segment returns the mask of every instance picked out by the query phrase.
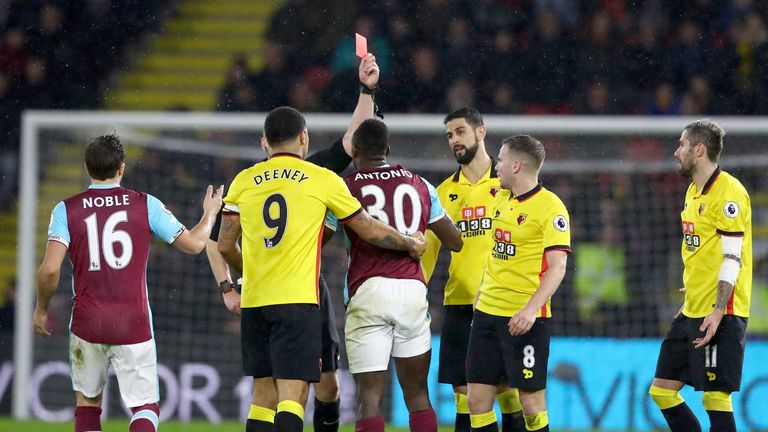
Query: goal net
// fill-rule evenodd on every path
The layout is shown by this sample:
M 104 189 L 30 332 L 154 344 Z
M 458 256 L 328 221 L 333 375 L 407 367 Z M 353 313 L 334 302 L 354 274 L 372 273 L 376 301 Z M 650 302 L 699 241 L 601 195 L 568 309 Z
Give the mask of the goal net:
M 672 155 L 688 118 L 638 118 L 486 116 L 486 149 L 495 158 L 503 138 L 516 133 L 529 133 L 542 140 L 548 153 L 540 181 L 562 198 L 571 213 L 573 250 L 566 278 L 553 299 L 553 342 L 548 395 L 553 426 L 573 428 L 592 427 L 649 429 L 663 420 L 644 400 L 654 363 L 659 341 L 681 303 L 680 212 L 688 181 L 677 174 Z M 198 222 L 205 185 L 229 184 L 239 170 L 264 157 L 259 145 L 264 115 L 223 115 L 159 113 L 27 112 L 24 119 L 20 201 L 17 317 L 14 353 L 14 414 L 53 420 L 71 420 L 73 400 L 67 362 L 68 324 L 71 307 L 71 269 L 67 260 L 49 315 L 53 335 L 47 339 L 33 337 L 29 323 L 34 302 L 36 267 L 42 258 L 50 212 L 57 202 L 82 190 L 90 182 L 82 162 L 86 139 L 116 131 L 126 147 L 127 169 L 122 185 L 157 196 L 189 228 Z M 204 419 L 212 422 L 245 418 L 250 400 L 250 380 L 242 377 L 238 318 L 226 311 L 204 254 L 187 256 L 157 241 L 151 249 L 147 279 L 157 347 L 161 388 L 161 418 Z M 741 180 L 751 193 L 754 219 L 754 288 L 749 333 L 762 338 L 768 337 L 768 241 L 768 154 L 765 150 L 768 122 L 764 119 L 717 118 L 728 132 L 721 166 Z M 391 161 L 404 164 L 437 185 L 458 169 L 444 136 L 442 115 L 393 115 L 386 118 L 391 134 Z M 339 331 L 343 331 L 342 285 L 347 261 L 342 242 L 337 238 L 323 250 L 322 269 L 335 302 Z M 346 130 L 350 116 L 311 114 L 307 116 L 312 152 L 329 145 Z M 447 253 L 442 254 L 430 285 L 429 296 L 436 344 L 442 316 L 442 290 L 447 274 Z M 453 422 L 453 404 L 451 388 L 434 384 L 436 377 L 431 375 L 432 395 L 441 422 Z M 629 371 L 608 363 L 604 374 L 589 369 L 588 364 L 618 351 L 637 354 Z M 354 421 L 354 385 L 348 373 L 342 372 L 342 421 Z M 384 407 L 390 422 L 402 424 L 404 409 L 397 386 L 393 382 Z M 111 375 L 104 402 L 107 417 L 124 416 L 115 378 Z M 757 394 L 743 404 L 756 406 L 768 393 L 755 375 Z M 765 420 L 737 415 L 740 421 L 766 426 Z M 583 394 L 587 381 L 593 396 Z

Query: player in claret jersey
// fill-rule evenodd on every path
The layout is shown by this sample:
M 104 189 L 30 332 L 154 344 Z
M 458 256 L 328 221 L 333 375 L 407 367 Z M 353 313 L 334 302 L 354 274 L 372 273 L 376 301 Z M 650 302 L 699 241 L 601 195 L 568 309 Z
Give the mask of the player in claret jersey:
M 739 391 L 752 286 L 752 225 L 750 197 L 743 185 L 736 178 L 721 170 L 717 163 L 723 147 L 724 130 L 709 119 L 694 121 L 685 127 L 674 154 L 680 174 L 692 180 L 686 194 L 682 214 L 682 256 L 684 267 L 683 278 L 685 297 L 683 306 L 662 343 L 654 379 L 649 393 L 660 409 L 672 431 L 701 431 L 700 424 L 678 392 L 685 383 L 703 392 L 703 404 L 711 423 L 711 431 L 736 431 L 730 393 Z
M 427 378 L 431 355 L 431 339 L 426 286 L 420 264 L 406 253 L 383 249 L 364 241 L 353 231 L 345 229 L 349 242 L 350 259 L 347 280 L 349 302 L 346 313 L 345 338 L 350 371 L 356 380 L 359 410 L 356 431 L 384 431 L 384 421 L 380 411 L 390 357 L 394 357 L 399 379 L 410 416 L 410 429 L 419 432 L 436 431 L 436 418 L 428 397 Z M 359 200 L 370 215 L 406 234 L 425 230 L 428 226 L 451 251 L 459 251 L 462 246 L 461 236 L 443 209 L 435 190 L 428 182 L 401 165 L 388 165 L 389 142 L 388 131 L 384 123 L 374 118 L 363 122 L 353 135 L 352 142 L 353 159 L 357 170 L 344 178 L 352 194 Z
M 68 251 L 73 269 L 74 304 L 70 324 L 70 341 L 69 356 L 73 386 L 76 393 L 75 432 L 101 431 L 100 421 L 102 392 L 106 383 L 110 364 L 115 371 L 123 401 L 133 412 L 129 427 L 131 432 L 157 431 L 159 408 L 158 404 L 159 392 L 155 345 L 147 294 L 146 275 L 148 255 L 152 233 L 187 254 L 198 254 L 204 248 L 222 201 L 223 186 L 214 191 L 209 185 L 203 203 L 204 214 L 200 222 L 188 231 L 158 199 L 150 195 L 120 187 L 125 168 L 123 145 L 115 135 L 95 137 L 85 150 L 85 164 L 91 178 L 91 186 L 85 191 L 58 203 L 52 213 L 45 256 L 39 270 L 37 303 L 33 317 L 33 330 L 44 336 L 51 335 L 46 326 L 49 303 L 58 285 L 61 265 Z

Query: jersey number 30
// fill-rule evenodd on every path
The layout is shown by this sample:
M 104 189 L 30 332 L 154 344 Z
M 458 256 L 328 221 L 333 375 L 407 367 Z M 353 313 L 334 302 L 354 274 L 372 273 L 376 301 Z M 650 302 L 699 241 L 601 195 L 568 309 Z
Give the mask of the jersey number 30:
M 397 186 L 394 191 L 392 198 L 392 202 L 395 222 L 394 227 L 400 232 L 404 234 L 411 234 L 418 230 L 421 211 L 422 211 L 421 204 L 418 193 L 413 186 L 404 183 Z M 373 217 L 375 217 L 385 224 L 391 225 L 388 215 L 383 209 L 386 204 L 386 199 L 384 191 L 378 185 L 366 185 L 361 187 L 360 191 L 363 197 L 369 196 L 373 196 L 375 200 L 374 204 L 367 206 L 366 211 Z M 404 202 L 406 195 L 411 203 L 411 213 L 410 223 L 406 225 L 404 211 Z

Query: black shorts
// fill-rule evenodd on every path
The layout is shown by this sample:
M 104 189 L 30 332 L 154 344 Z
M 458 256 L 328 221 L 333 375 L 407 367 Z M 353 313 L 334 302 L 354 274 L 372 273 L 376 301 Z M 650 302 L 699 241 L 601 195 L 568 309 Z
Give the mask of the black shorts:
M 320 275 L 319 282 L 320 309 L 321 317 L 321 338 L 322 354 L 321 358 L 322 362 L 322 372 L 331 372 L 339 369 L 339 355 L 340 340 L 336 326 L 335 313 L 333 305 L 327 285 L 322 275 Z
M 313 304 L 283 304 L 241 309 L 241 340 L 244 374 L 255 378 L 270 377 L 277 379 L 295 379 L 310 382 L 318 382 L 320 377 L 321 338 L 321 319 L 319 307 Z
M 548 318 L 537 318 L 529 332 L 519 336 L 510 335 L 508 325 L 510 318 L 487 314 L 480 311 L 475 311 L 470 337 L 467 359 L 467 379 L 469 383 L 497 385 L 507 382 L 511 387 L 526 391 L 538 391 L 546 388 L 548 361 L 550 344 L 551 324 Z
M 711 391 L 734 392 L 740 389 L 745 343 L 745 338 L 747 318 L 731 315 L 725 315 L 722 320 L 715 335 L 707 346 L 697 349 L 693 345 L 693 340 L 705 334 L 699 330 L 704 318 L 688 318 L 682 314 L 673 320 L 671 327 L 662 343 L 655 373 L 656 378 L 680 381 L 691 386 L 698 391 Z
M 440 339 L 439 365 L 438 372 L 438 382 L 459 386 L 467 385 L 466 363 L 473 312 L 473 305 L 445 305 L 444 310 L 444 315 Z

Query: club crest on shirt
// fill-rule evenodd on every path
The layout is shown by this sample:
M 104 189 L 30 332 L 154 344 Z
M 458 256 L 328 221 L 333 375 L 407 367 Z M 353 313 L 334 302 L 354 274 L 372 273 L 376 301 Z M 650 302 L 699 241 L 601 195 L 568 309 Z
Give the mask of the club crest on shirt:
M 497 187 L 493 187 L 490 189 L 490 193 L 493 197 L 497 197 L 496 196 L 499 191 L 499 188 Z
M 523 224 L 526 220 L 527 218 L 527 214 L 522 213 L 518 216 L 517 221 L 518 225 L 519 225 Z
M 458 199 L 458 194 L 449 194 L 449 198 L 451 202 L 456 201 L 454 200 Z
M 568 224 L 566 219 L 563 215 L 559 215 L 554 218 L 553 223 L 555 229 L 561 232 L 565 232 L 568 228 Z
M 705 208 L 705 204 L 703 203 L 701 203 L 698 209 L 698 214 L 701 216 Z
M 728 201 L 725 205 L 723 209 L 725 215 L 729 218 L 734 218 L 738 215 L 739 211 L 739 209 L 738 204 L 733 201 Z

